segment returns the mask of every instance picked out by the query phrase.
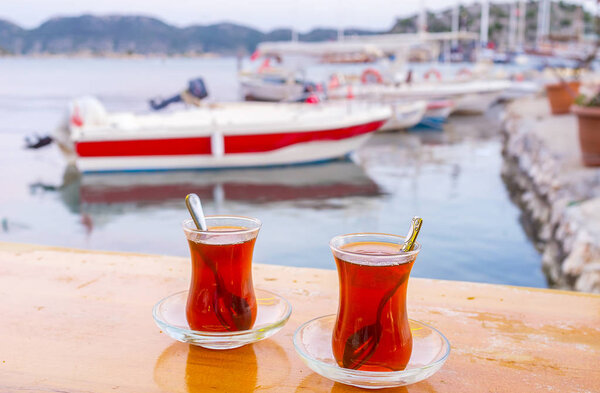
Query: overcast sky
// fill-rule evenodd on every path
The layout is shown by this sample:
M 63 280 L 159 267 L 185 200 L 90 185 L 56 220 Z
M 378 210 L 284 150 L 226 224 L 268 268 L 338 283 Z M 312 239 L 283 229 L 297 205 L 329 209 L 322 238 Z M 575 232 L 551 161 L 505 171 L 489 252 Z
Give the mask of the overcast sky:
M 396 17 L 400 15 L 407 15 L 417 12 L 422 0 L 211 0 L 76 0 L 0 0 L 0 17 L 28 28 L 35 27 L 52 16 L 77 15 L 84 13 L 103 14 L 142 14 L 155 16 L 172 24 L 183 26 L 193 24 L 204 24 L 225 21 L 232 21 L 252 26 L 265 31 L 277 27 L 293 27 L 301 31 L 306 31 L 316 26 L 351 27 L 359 27 L 375 29 L 387 29 L 391 27 Z M 455 3 L 451 0 L 426 0 L 425 4 L 430 8 L 439 9 Z

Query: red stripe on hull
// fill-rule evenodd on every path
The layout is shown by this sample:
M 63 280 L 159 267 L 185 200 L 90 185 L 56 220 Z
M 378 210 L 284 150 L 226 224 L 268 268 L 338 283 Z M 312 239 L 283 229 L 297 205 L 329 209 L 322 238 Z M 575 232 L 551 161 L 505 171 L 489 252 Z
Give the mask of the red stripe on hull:
M 188 138 L 153 139 L 141 140 L 123 140 L 80 142 L 76 143 L 75 149 L 78 157 L 98 157 L 141 156 L 191 155 L 202 154 L 210 154 L 211 150 L 211 144 L 210 137 L 192 137 Z
M 356 136 L 374 131 L 381 127 L 385 121 L 377 121 L 356 126 L 331 130 L 289 133 L 285 133 L 254 135 L 250 138 L 247 136 L 229 136 L 225 138 L 225 152 L 230 154 L 241 153 L 248 153 L 265 152 L 279 149 L 294 144 L 325 140 L 340 140 Z
M 151 156 L 182 155 L 211 155 L 210 137 L 191 137 L 189 138 L 149 139 L 78 142 L 75 147 L 78 157 L 84 157 Z M 322 131 L 316 131 L 230 136 L 224 136 L 225 154 L 268 152 L 299 143 L 329 140 L 340 140 L 375 131 L 383 125 L 386 120 L 381 120 L 355 126 Z

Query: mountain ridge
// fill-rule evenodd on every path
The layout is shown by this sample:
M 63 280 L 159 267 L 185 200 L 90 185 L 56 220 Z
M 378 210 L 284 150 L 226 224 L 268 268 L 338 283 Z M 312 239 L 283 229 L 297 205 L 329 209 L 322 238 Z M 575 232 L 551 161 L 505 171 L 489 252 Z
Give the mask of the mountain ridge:
M 116 54 L 167 55 L 216 53 L 232 55 L 252 53 L 261 41 L 289 41 L 293 35 L 290 28 L 279 28 L 264 32 L 255 28 L 232 22 L 225 22 L 202 25 L 198 24 L 181 27 L 169 24 L 154 16 L 109 14 L 100 16 L 88 14 L 74 16 L 61 16 L 50 18 L 33 29 L 25 29 L 10 21 L 0 18 L 0 54 L 30 55 L 45 54 L 80 54 L 103 55 Z M 594 31 L 593 16 L 579 5 L 569 4 L 562 1 L 551 1 L 551 33 L 558 36 L 573 37 Z M 489 40 L 503 49 L 509 42 L 509 20 L 511 9 L 508 3 L 490 3 Z M 378 31 L 348 28 L 344 30 L 346 35 L 365 35 L 383 33 L 415 33 L 418 29 L 418 16 L 414 14 L 404 17 L 398 17 L 391 28 Z M 474 3 L 459 6 L 460 30 L 479 33 L 481 5 Z M 426 13 L 428 30 L 432 32 L 449 31 L 452 22 L 452 8 Z M 533 45 L 536 41 L 538 2 L 527 1 L 526 6 L 525 45 Z M 337 40 L 337 28 L 316 27 L 310 31 L 298 34 L 298 40 L 308 42 Z
M 84 14 L 77 16 L 59 16 L 48 19 L 35 28 L 25 29 L 5 19 L 0 19 L 0 53 L 10 53 L 18 55 L 51 54 L 73 54 L 85 52 L 95 54 L 168 54 L 205 53 L 236 54 L 241 52 L 245 54 L 252 52 L 261 41 L 286 41 L 291 39 L 292 31 L 288 28 L 279 28 L 266 32 L 247 26 L 231 22 L 227 22 L 179 27 L 167 23 L 155 17 L 142 15 L 121 15 L 117 14 L 101 15 Z M 338 30 L 330 28 L 316 28 L 308 32 L 298 34 L 299 41 L 323 41 L 336 39 Z M 359 29 L 347 29 L 349 35 L 376 34 L 381 32 Z

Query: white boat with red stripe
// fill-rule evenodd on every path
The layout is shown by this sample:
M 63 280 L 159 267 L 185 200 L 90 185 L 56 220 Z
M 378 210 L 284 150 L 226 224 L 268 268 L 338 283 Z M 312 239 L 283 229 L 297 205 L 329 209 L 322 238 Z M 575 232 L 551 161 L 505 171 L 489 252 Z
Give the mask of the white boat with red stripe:
M 142 114 L 124 113 L 107 113 L 102 104 L 91 96 L 71 102 L 66 125 L 61 126 L 54 138 L 75 162 L 81 172 L 166 170 L 274 166 L 298 164 L 330 160 L 346 155 L 356 149 L 391 117 L 390 107 L 354 102 L 324 103 L 313 104 L 299 103 L 228 103 L 208 104 L 171 112 Z

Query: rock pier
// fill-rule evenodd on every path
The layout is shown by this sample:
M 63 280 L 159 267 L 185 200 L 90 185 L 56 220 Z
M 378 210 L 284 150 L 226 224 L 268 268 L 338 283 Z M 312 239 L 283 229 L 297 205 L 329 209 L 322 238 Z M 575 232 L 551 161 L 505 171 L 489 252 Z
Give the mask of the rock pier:
M 517 100 L 508 105 L 506 109 L 503 129 L 504 137 L 503 151 L 505 162 L 502 174 L 514 200 L 523 210 L 523 225 L 542 253 L 543 268 L 553 287 L 589 292 L 600 292 L 600 168 L 586 168 L 581 163 L 576 116 L 572 115 L 552 116 L 545 97 L 532 97 Z

